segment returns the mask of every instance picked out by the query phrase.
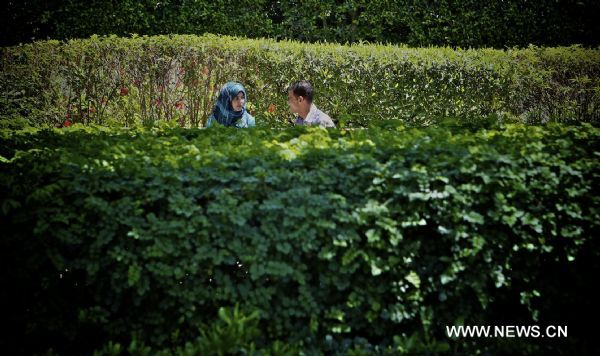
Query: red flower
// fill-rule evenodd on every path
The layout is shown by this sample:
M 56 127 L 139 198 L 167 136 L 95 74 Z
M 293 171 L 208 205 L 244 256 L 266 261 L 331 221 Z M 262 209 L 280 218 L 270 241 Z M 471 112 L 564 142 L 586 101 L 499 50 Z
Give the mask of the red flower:
M 267 111 L 270 113 L 272 113 L 276 111 L 276 105 L 272 104 L 270 104 Z
M 175 104 L 175 106 L 177 110 L 181 110 L 181 109 L 185 108 L 185 104 L 182 100 L 178 100 Z
M 66 127 L 68 127 L 72 125 L 72 122 L 70 120 L 66 120 L 63 122 L 63 126 Z
M 122 87 L 120 90 L 120 95 L 123 96 L 127 96 L 129 92 L 129 89 L 126 87 Z

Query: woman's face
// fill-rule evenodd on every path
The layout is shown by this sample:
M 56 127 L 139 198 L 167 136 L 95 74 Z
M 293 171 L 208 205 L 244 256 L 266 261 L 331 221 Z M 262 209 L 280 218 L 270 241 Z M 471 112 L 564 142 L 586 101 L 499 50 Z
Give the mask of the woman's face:
M 232 106 L 234 111 L 241 111 L 245 103 L 245 98 L 243 92 L 239 92 L 237 96 L 234 98 L 233 99 L 231 103 Z

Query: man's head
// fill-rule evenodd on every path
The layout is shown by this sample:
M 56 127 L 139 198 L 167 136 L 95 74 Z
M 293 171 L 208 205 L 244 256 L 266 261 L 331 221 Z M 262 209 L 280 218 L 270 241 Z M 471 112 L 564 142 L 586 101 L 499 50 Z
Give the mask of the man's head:
M 313 97 L 313 88 L 309 81 L 302 80 L 294 83 L 289 86 L 287 90 L 288 92 L 288 104 L 291 112 L 295 113 L 308 112 L 312 103 Z

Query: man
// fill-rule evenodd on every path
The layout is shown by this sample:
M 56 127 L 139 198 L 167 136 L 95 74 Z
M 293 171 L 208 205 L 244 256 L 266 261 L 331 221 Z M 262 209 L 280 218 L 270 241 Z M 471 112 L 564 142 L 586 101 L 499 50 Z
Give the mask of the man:
M 331 118 L 326 114 L 317 108 L 313 103 L 313 88 L 309 81 L 303 80 L 294 83 L 288 87 L 288 104 L 291 112 L 299 115 L 295 123 L 298 125 L 319 125 L 323 127 L 333 127 L 335 126 Z

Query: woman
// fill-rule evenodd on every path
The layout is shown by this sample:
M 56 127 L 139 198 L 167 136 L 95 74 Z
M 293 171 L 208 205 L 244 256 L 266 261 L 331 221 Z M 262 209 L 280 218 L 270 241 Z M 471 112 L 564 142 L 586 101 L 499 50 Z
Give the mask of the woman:
M 255 119 L 246 111 L 246 92 L 244 88 L 240 83 L 234 82 L 227 82 L 221 89 L 212 113 L 207 122 L 206 127 L 209 127 L 215 123 L 227 126 L 242 128 L 252 127 L 255 126 Z

